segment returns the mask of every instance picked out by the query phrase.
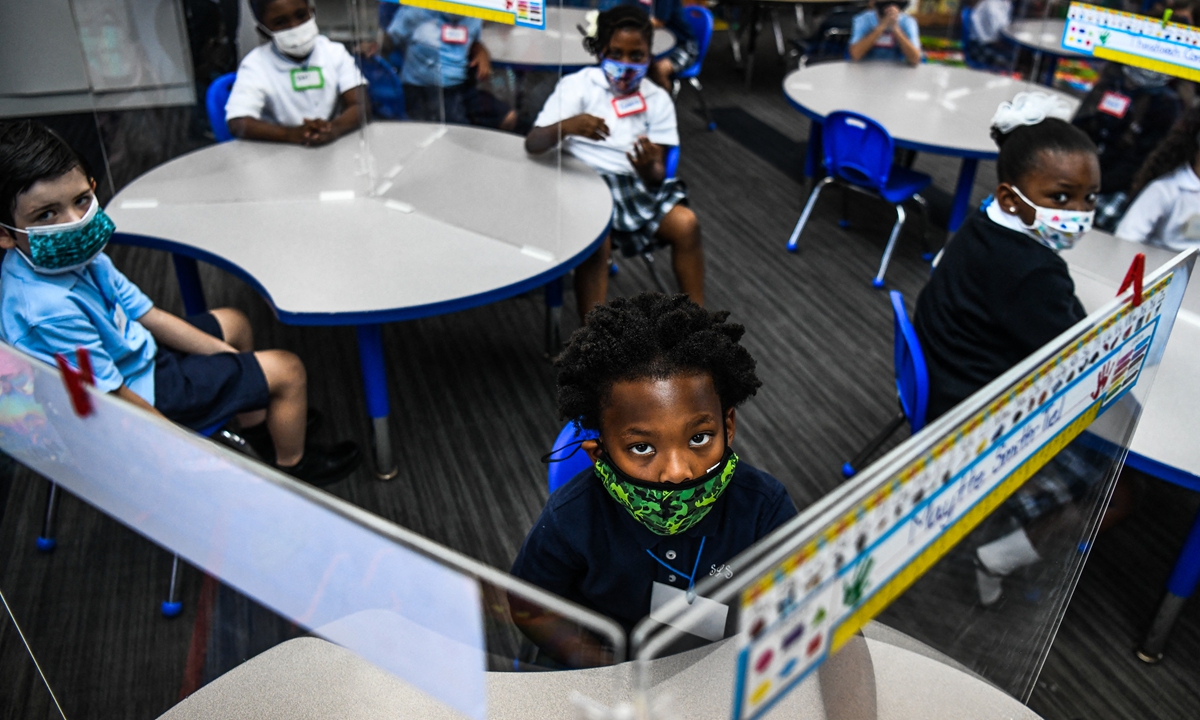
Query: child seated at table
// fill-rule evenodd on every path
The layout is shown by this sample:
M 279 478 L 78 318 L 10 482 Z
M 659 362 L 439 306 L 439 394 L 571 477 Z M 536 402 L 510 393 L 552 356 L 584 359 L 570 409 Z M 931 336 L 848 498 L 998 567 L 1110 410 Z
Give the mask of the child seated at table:
M 643 253 L 661 244 L 672 247 L 673 268 L 681 290 L 700 306 L 704 299 L 704 263 L 700 227 L 695 214 L 683 204 L 687 195 L 685 185 L 676 178 L 665 178 L 665 155 L 668 148 L 679 144 L 674 106 L 668 93 L 654 83 L 641 83 L 651 60 L 652 24 L 642 8 L 622 5 L 599 14 L 596 36 L 584 38 L 584 45 L 601 63 L 562 78 L 541 111 L 525 141 L 526 151 L 538 155 L 562 143 L 565 150 L 595 169 L 608 183 L 614 200 L 611 238 L 627 257 Z M 595 255 L 576 269 L 576 297 L 581 318 L 606 298 L 609 250 L 607 241 Z
M 872 0 L 870 7 L 854 17 L 852 23 L 849 53 L 851 61 L 870 60 L 883 60 L 905 62 L 911 66 L 917 66 L 921 61 L 921 48 L 918 24 L 914 17 L 904 12 L 908 5 L 908 0 Z
M 646 293 L 595 307 L 557 361 L 559 414 L 599 433 L 599 439 L 581 445 L 594 464 L 554 492 L 526 539 L 511 571 L 516 576 L 618 621 L 627 631 L 672 598 L 689 593 L 703 577 L 727 569 L 728 561 L 797 514 L 795 507 L 779 481 L 741 460 L 733 450 L 738 408 L 760 388 L 753 358 L 740 343 L 744 327 L 726 322 L 728 312 L 708 312 L 681 295 Z M 555 647 L 532 620 L 517 614 L 516 621 L 553 659 L 574 667 L 597 664 L 586 647 Z M 726 607 L 718 606 L 713 635 L 704 638 L 711 641 L 724 636 Z
M 1003 41 L 1001 34 L 1011 23 L 1012 7 L 1012 0 L 980 0 L 971 8 L 970 19 L 969 40 L 963 52 L 974 62 L 985 67 L 1007 68 L 1012 65 L 1013 53 L 1012 47 Z
M 235 137 L 316 146 L 324 145 L 359 127 L 365 119 L 365 81 L 352 56 L 343 46 L 319 34 L 314 13 L 307 0 L 250 0 L 259 34 L 272 41 L 249 52 L 241 62 L 225 110 L 229 130 Z
M 387 29 L 386 38 L 401 49 L 404 59 L 401 75 L 405 98 L 405 111 L 411 120 L 477 125 L 511 131 L 517 126 L 517 112 L 490 93 L 478 88 L 477 83 L 488 81 L 492 73 L 489 53 L 480 40 L 482 20 L 402 4 Z
M 1068 122 L 1072 108 L 1056 95 L 1025 91 L 999 107 L 993 119 L 992 134 L 1000 148 L 997 163 L 998 184 L 993 195 L 963 225 L 948 244 L 929 281 L 918 298 L 913 322 L 926 362 L 929 379 L 927 423 L 934 420 L 1086 317 L 1067 267 L 1058 252 L 1071 247 L 1091 229 L 1101 178 L 1097 148 L 1082 131 Z M 1004 536 L 977 547 L 977 581 L 981 603 L 989 606 L 1001 598 L 1001 577 L 1041 559 L 1033 544 L 1053 513 L 1084 496 L 1103 474 L 1093 468 L 1091 455 L 1068 446 L 1004 505 L 1004 515 L 1012 521 Z
M 7 251 L 0 269 L 0 340 L 52 365 L 58 352 L 73 362 L 77 348 L 88 349 L 96 388 L 198 431 L 236 416 L 247 440 L 280 470 L 315 484 L 329 484 L 347 476 L 360 462 L 356 445 L 346 442 L 325 450 L 305 442 L 308 419 L 306 373 L 303 363 L 292 352 L 254 349 L 250 322 L 238 311 L 224 307 L 185 320 L 160 309 L 116 268 L 103 251 L 113 234 L 115 226 L 98 204 L 94 181 L 81 159 L 63 140 L 40 124 L 27 121 L 0 123 L 0 247 Z
M 648 77 L 654 82 L 665 89 L 671 90 L 672 76 L 693 64 L 699 56 L 699 43 L 684 13 L 684 3 L 680 0 L 654 0 L 652 7 L 652 23 L 655 28 L 664 28 L 671 31 L 675 38 L 675 45 L 667 55 L 653 61 L 648 72 Z M 647 6 L 651 4 L 642 0 L 603 0 L 600 4 L 600 10 L 606 10 L 621 4 Z
M 1131 189 L 1134 199 L 1117 228 L 1116 235 L 1124 239 L 1156 245 L 1177 251 L 1200 246 L 1200 122 L 1200 108 L 1192 107 L 1175 125 L 1167 136 L 1148 158 L 1135 177 Z

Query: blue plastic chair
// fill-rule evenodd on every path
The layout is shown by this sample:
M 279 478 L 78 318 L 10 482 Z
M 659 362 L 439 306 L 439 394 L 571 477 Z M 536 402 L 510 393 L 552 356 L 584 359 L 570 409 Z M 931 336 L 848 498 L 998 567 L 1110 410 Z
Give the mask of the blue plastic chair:
M 847 478 L 852 477 L 889 437 L 907 421 L 913 434 L 920 431 L 926 423 L 929 387 L 927 367 L 919 341 L 907 314 L 903 297 L 898 291 L 891 291 L 890 296 L 894 317 L 894 359 L 895 381 L 900 407 L 900 411 L 879 434 L 850 461 L 842 466 L 842 475 Z
M 57 545 L 54 528 L 58 494 L 58 484 L 50 481 L 42 530 L 35 542 L 36 548 L 43 553 L 53 552 Z M 160 610 L 163 616 L 169 618 L 177 617 L 182 611 L 182 603 L 176 599 L 177 584 L 180 561 L 178 554 L 174 554 L 173 558 L 167 599 L 161 603 Z M 225 429 L 232 419 L 231 417 L 196 432 L 202 436 L 211 438 L 220 434 L 224 443 L 247 453 L 247 442 L 238 435 Z
M 582 441 L 596 439 L 600 436 L 597 431 L 581 429 L 574 421 L 569 421 L 560 432 L 554 442 L 548 466 L 548 487 L 551 494 L 592 464 L 590 457 L 577 445 Z
M 868 117 L 847 111 L 835 111 L 826 118 L 822 126 L 824 165 L 829 174 L 816 185 L 787 244 L 788 252 L 796 252 L 800 235 L 823 188 L 831 182 L 839 182 L 845 188 L 880 197 L 894 206 L 897 218 L 885 249 L 879 270 L 871 284 L 878 289 L 883 287 L 885 273 L 906 217 L 902 202 L 914 198 L 924 209 L 925 200 L 918 194 L 932 183 L 930 176 L 893 164 L 894 142 L 882 125 Z
M 233 136 L 229 130 L 226 120 L 225 107 L 236 79 L 236 72 L 223 75 L 217 78 L 209 85 L 206 95 L 206 106 L 209 122 L 217 142 L 222 143 L 232 140 Z
M 969 45 L 971 42 L 971 31 L 972 7 L 963 7 L 960 11 L 960 38 L 963 50 L 964 62 L 968 67 L 975 69 L 985 69 L 982 65 L 974 60 L 968 50 Z
M 402 120 L 406 118 L 404 90 L 400 77 L 399 66 L 380 55 L 357 57 L 357 63 L 367 82 L 367 91 L 373 117 L 393 120 Z M 402 66 L 402 56 L 393 52 L 393 59 L 399 58 Z
M 702 110 L 706 118 L 708 131 L 716 130 L 716 124 L 705 101 L 699 77 L 713 34 L 714 20 L 711 12 L 705 7 L 692 5 L 684 8 L 684 16 L 698 42 L 699 50 L 696 60 L 692 64 L 676 73 L 673 83 L 672 92 L 673 99 L 678 97 L 681 87 L 681 81 L 686 80 L 696 90 Z

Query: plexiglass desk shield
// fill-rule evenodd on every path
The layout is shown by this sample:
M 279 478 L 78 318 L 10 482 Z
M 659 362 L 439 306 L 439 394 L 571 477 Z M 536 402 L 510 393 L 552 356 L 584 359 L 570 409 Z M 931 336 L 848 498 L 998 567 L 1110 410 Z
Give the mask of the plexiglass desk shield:
M 733 718 L 791 717 L 824 703 L 830 717 L 861 717 L 845 707 L 830 706 L 830 699 L 861 698 L 877 693 L 879 717 L 966 717 L 972 702 L 983 701 L 1019 714 L 1035 683 L 1097 531 L 1184 294 L 1195 256 L 1189 251 L 1147 276 L 1138 306 L 1127 291 L 982 390 L 704 581 L 694 602 L 681 597 L 636 629 L 633 638 L 643 708 L 731 707 Z M 724 605 L 736 616 L 737 633 L 717 649 L 692 653 L 685 669 L 708 678 L 702 685 L 665 681 L 657 669 L 658 659 L 675 651 L 691 635 L 703 635 L 714 609 Z M 922 682 L 919 668 L 937 665 L 942 684 Z M 938 689 L 916 694 L 905 682 Z

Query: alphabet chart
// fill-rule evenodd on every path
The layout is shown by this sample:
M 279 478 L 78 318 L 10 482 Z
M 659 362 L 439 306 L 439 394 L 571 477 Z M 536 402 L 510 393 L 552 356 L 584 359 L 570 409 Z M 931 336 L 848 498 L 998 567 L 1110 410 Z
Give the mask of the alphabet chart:
M 1109 60 L 1195 81 L 1200 81 L 1200 29 L 1147 16 L 1118 11 L 1093 5 L 1073 2 L 1069 7 L 1061 44 L 1064 48 Z
M 1140 306 L 1125 303 L 946 435 L 929 439 L 924 454 L 897 473 L 860 490 L 842 506 L 850 509 L 820 528 L 788 556 L 762 574 L 741 592 L 740 630 L 744 645 L 739 656 L 733 720 L 760 718 L 774 702 L 788 692 L 899 596 L 1016 490 L 1137 382 L 1158 326 L 1166 290 L 1175 273 L 1169 273 L 1144 290 Z
M 402 0 L 382 0 L 468 17 L 474 17 L 489 21 L 545 30 L 545 0 Z

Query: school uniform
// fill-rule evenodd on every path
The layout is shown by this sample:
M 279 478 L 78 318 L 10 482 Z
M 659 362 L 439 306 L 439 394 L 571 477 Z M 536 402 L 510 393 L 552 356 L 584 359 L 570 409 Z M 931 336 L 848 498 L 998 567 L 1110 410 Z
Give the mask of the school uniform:
M 1190 164 L 1184 164 L 1174 171 L 1155 180 L 1143 189 L 1126 212 L 1114 234 L 1123 239 L 1155 245 L 1175 251 L 1181 251 L 1200 246 L 1200 179 Z
M 673 536 L 660 536 L 632 518 L 629 512 L 609 495 L 590 467 L 553 494 L 525 541 L 512 568 L 513 575 L 615 620 L 627 631 L 652 612 L 652 599 L 661 604 L 686 591 L 692 574 L 696 582 L 709 575 L 735 576 L 746 569 L 730 565 L 730 560 L 798 513 L 782 485 L 773 477 L 745 463 L 739 462 L 729 483 L 707 515 L 688 530 Z M 723 625 L 705 641 L 719 639 L 725 629 Z
M 227 119 L 248 117 L 287 127 L 301 126 L 305 119 L 332 120 L 342 94 L 366 83 L 353 58 L 344 46 L 322 35 L 317 37 L 312 53 L 302 61 L 296 61 L 278 52 L 272 43 L 260 45 L 245 56 L 239 65 L 236 79 L 225 107 Z
M 638 6 L 645 10 L 654 18 L 662 22 L 664 28 L 670 30 L 676 41 L 672 50 L 667 53 L 666 58 L 671 62 L 673 71 L 677 72 L 692 65 L 699 56 L 699 44 L 690 24 L 683 13 L 684 5 L 679 0 L 608 0 L 602 0 L 597 8 L 602 12 L 620 5 Z
M 884 32 L 879 37 L 872 48 L 863 56 L 863 60 L 883 60 L 904 62 L 905 58 L 892 32 Z M 850 44 L 855 44 L 872 32 L 879 23 L 880 19 L 878 13 L 873 9 L 867 9 L 853 17 L 852 22 Z M 904 34 L 917 48 L 921 48 L 918 24 L 914 17 L 902 12 L 897 19 L 897 25 Z
M 654 144 L 677 147 L 679 140 L 674 104 L 667 92 L 648 80 L 642 80 L 636 93 L 618 98 L 600 67 L 592 66 L 562 78 L 540 112 L 534 124 L 538 127 L 549 126 L 580 114 L 588 114 L 604 119 L 610 136 L 600 141 L 573 135 L 563 139 L 563 149 L 587 164 L 605 179 L 613 195 L 614 209 L 611 228 L 613 240 L 627 257 L 639 253 L 657 244 L 654 236 L 666 214 L 676 205 L 686 200 L 686 186 L 677 179 L 667 179 L 657 188 L 649 188 L 636 173 L 628 157 L 639 137 L 645 136 Z
M 913 323 L 926 360 L 930 383 L 927 420 L 938 417 L 1087 316 L 1075 293 L 1066 262 L 1055 252 L 1021 230 L 1020 219 L 1002 212 L 993 199 L 986 208 L 971 214 L 946 247 L 938 265 L 918 298 Z
M 982 0 L 971 9 L 971 28 L 968 34 L 969 40 L 964 50 L 969 57 L 977 63 L 987 66 L 1007 66 L 1011 64 L 1011 47 L 1002 41 L 1001 35 L 1011 22 L 1012 0 Z
M 0 340 L 52 365 L 55 353 L 63 353 L 73 364 L 77 347 L 89 350 L 96 388 L 109 393 L 124 385 L 173 421 L 200 430 L 241 412 L 265 408 L 270 397 L 266 379 L 253 353 L 224 353 L 213 355 L 190 355 L 159 347 L 148 330 L 137 321 L 154 307 L 149 298 L 117 269 L 103 252 L 82 269 L 59 274 L 39 274 L 20 253 L 9 251 L 0 265 Z M 208 313 L 187 320 L 210 335 L 221 337 L 220 325 Z

